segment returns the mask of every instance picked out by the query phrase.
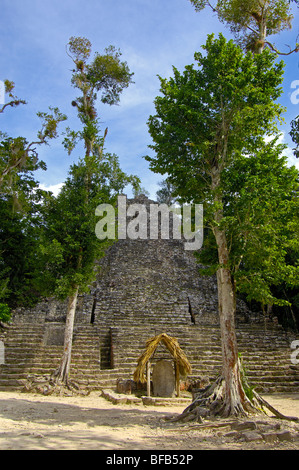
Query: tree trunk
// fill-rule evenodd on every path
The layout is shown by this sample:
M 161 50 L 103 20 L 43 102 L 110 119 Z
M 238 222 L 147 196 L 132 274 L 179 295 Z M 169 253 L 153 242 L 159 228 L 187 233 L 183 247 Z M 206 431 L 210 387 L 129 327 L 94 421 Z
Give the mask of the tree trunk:
M 222 379 L 223 395 L 221 394 L 221 399 L 215 401 L 215 408 L 219 407 L 219 414 L 226 416 L 242 414 L 246 414 L 244 407 L 247 400 L 242 384 L 240 373 L 235 325 L 236 297 L 229 264 L 229 252 L 225 230 L 220 228 L 223 218 L 223 205 L 220 187 L 220 167 L 214 166 L 212 174 L 212 189 L 215 193 L 216 210 L 214 217 L 216 223 L 213 229 L 217 247 L 219 267 L 217 271 L 218 306 L 220 325 L 222 352 Z
M 222 407 L 221 414 L 225 416 L 241 414 L 246 414 L 243 406 L 246 399 L 241 381 L 239 368 L 237 343 L 235 329 L 235 294 L 229 267 L 227 266 L 228 260 L 228 251 L 225 233 L 221 230 L 215 229 L 215 234 L 218 251 L 219 262 L 220 266 L 217 272 L 218 298 L 218 303 L 222 350 L 222 374 L 225 384 L 225 392 L 224 401 Z
M 265 19 L 261 19 L 259 26 L 259 37 L 258 42 L 257 53 L 260 54 L 262 53 L 265 47 L 267 35 L 267 28 L 266 21 Z
M 68 381 L 71 360 L 71 356 L 73 337 L 73 333 L 74 323 L 76 308 L 79 286 L 76 286 L 73 294 L 69 296 L 68 301 L 68 307 L 66 320 L 64 340 L 64 348 L 62 357 L 61 362 L 58 368 L 54 374 L 56 383 L 61 383 L 67 385 Z

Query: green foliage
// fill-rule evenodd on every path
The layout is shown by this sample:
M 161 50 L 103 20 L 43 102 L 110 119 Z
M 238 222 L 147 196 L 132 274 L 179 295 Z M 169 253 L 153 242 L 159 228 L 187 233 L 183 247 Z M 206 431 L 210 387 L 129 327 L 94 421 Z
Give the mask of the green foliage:
M 266 24 L 268 35 L 276 34 L 285 29 L 291 29 L 291 21 L 293 18 L 289 2 L 284 0 L 268 0 L 261 2 L 258 0 L 247 0 L 245 4 L 239 0 L 219 0 L 217 6 L 221 20 L 227 22 L 231 27 L 233 32 L 243 31 L 245 33 L 249 27 L 257 32 L 259 31 L 259 27 L 262 23 L 263 16 L 266 20 Z
M 70 38 L 69 50 L 76 67 L 73 72 L 72 83 L 82 93 L 73 103 L 77 108 L 82 127 L 79 132 L 66 128 L 64 144 L 70 154 L 79 141 L 83 140 L 85 147 L 85 156 L 70 168 L 69 175 L 57 199 L 50 193 L 40 190 L 33 176 L 33 172 L 39 169 L 46 169 L 45 163 L 39 160 L 36 147 L 58 137 L 58 125 L 67 118 L 55 107 L 50 107 L 48 112 L 39 112 L 38 116 L 41 120 L 41 126 L 35 142 L 28 142 L 24 137 L 12 138 L 1 132 L 0 141 L 0 299 L 11 307 L 22 305 L 28 306 L 33 305 L 44 295 L 56 295 L 61 298 L 68 296 L 78 284 L 83 292 L 95 275 L 94 260 L 102 255 L 107 243 L 101 242 L 96 238 L 95 231 L 96 222 L 95 209 L 100 203 L 114 203 L 116 195 L 130 184 L 137 191 L 140 185 L 139 178 L 124 173 L 120 168 L 118 157 L 105 151 L 104 146 L 107 129 L 102 137 L 96 110 L 97 93 L 101 93 L 102 101 L 111 104 L 117 103 L 122 90 L 130 84 L 132 75 L 126 63 L 120 61 L 121 53 L 112 47 L 107 48 L 104 55 L 96 54 L 94 60 L 88 63 L 91 51 L 91 42 L 84 38 Z M 8 106 L 14 107 L 24 102 L 14 95 L 14 83 L 6 80 L 5 87 L 11 101 L 1 108 L 0 113 Z
M 250 52 L 244 54 L 240 48 L 220 35 L 219 40 L 210 35 L 204 48 L 208 54 L 204 57 L 200 52 L 195 54 L 197 66 L 186 66 L 182 73 L 173 68 L 173 77 L 166 79 L 160 78 L 162 94 L 155 99 L 156 114 L 150 117 L 148 123 L 155 155 L 147 158 L 154 173 L 167 174 L 168 181 L 173 184 L 180 199 L 184 202 L 204 203 L 205 243 L 199 259 L 209 267 L 207 273 L 215 272 L 220 267 L 215 236 L 216 229 L 226 235 L 228 255 L 226 264 L 239 292 L 245 293 L 248 299 L 254 299 L 262 303 L 286 304 L 286 299 L 275 297 L 272 287 L 284 282 L 291 286 L 298 286 L 298 262 L 291 263 L 288 257 L 298 244 L 298 170 L 287 167 L 286 160 L 282 155 L 283 147 L 277 144 L 278 135 L 277 118 L 281 118 L 283 109 L 277 102 L 281 92 L 283 64 L 275 62 L 276 57 L 268 50 L 256 56 Z M 273 139 L 267 143 L 266 136 Z
M 86 157 L 71 167 L 68 178 L 58 196 L 50 198 L 47 202 L 47 206 L 43 208 L 45 220 L 43 243 L 41 250 L 44 258 L 44 262 L 47 267 L 44 273 L 46 281 L 45 286 L 48 293 L 53 292 L 60 298 L 64 298 L 70 295 L 76 285 L 80 286 L 81 291 L 85 290 L 95 276 L 94 265 L 95 260 L 107 246 L 107 242 L 102 242 L 96 238 L 95 233 L 96 220 L 95 209 L 100 203 L 112 203 L 114 199 L 113 192 L 109 175 L 110 165 L 94 157 Z
M 239 44 L 247 50 L 255 52 L 261 52 L 267 44 L 272 50 L 276 50 L 274 45 L 269 42 L 268 37 L 277 34 L 286 29 L 291 29 L 292 17 L 290 1 L 286 0 L 267 0 L 263 1 L 255 0 L 248 0 L 245 2 L 242 0 L 219 0 L 212 2 L 205 0 L 190 0 L 196 11 L 201 11 L 207 6 L 217 13 L 219 20 L 229 26 L 231 31 L 235 36 Z M 297 51 L 297 44 L 294 51 Z
M 122 91 L 132 83 L 132 75 L 126 62 L 121 62 L 121 52 L 111 45 L 105 49 L 105 54 L 96 53 L 93 60 L 89 62 L 91 51 L 91 44 L 88 39 L 79 37 L 71 37 L 68 44 L 70 55 L 75 65 L 71 81 L 74 87 L 80 91 L 80 96 L 73 100 L 72 105 L 78 109 L 78 116 L 83 126 L 82 130 L 76 131 L 67 128 L 65 134 L 64 145 L 70 155 L 79 141 L 84 141 L 87 156 L 92 154 L 102 156 L 107 129 L 102 138 L 101 133 L 96 106 L 99 92 L 101 101 L 110 105 L 118 104 Z
M 290 134 L 294 143 L 296 144 L 296 146 L 293 150 L 296 157 L 297 158 L 299 158 L 299 116 L 297 116 L 291 123 L 291 129 Z
M 15 87 L 15 83 L 14 82 L 7 79 L 5 79 L 4 82 L 5 89 L 5 93 L 8 94 L 9 100 L 8 102 L 3 105 L 0 109 L 0 113 L 3 113 L 6 107 L 10 106 L 11 107 L 16 107 L 20 105 L 21 104 L 26 104 L 26 101 L 20 99 L 15 95 L 13 91 Z
M 71 37 L 69 41 L 69 50 L 71 55 L 74 59 L 74 60 L 77 64 L 84 63 L 90 56 L 91 48 L 92 46 L 90 41 L 86 38 L 75 37 Z
M 86 96 L 87 101 L 94 101 L 97 97 L 95 91 L 102 93 L 101 98 L 102 102 L 107 103 L 111 105 L 119 102 L 120 95 L 124 88 L 127 88 L 132 81 L 133 73 L 130 73 L 129 68 L 126 62 L 121 60 L 121 54 L 120 50 L 111 45 L 105 49 L 105 54 L 96 53 L 93 60 L 89 63 L 86 61 L 90 58 L 91 44 L 86 38 L 72 37 L 69 41 L 69 48 L 70 54 L 76 66 L 72 79 L 72 84 L 82 92 L 83 96 Z M 78 108 L 87 111 L 88 103 L 81 97 L 79 100 Z
M 34 180 L 33 173 L 39 169 L 46 169 L 45 163 L 39 160 L 36 146 L 49 143 L 50 140 L 58 137 L 58 125 L 67 118 L 57 108 L 50 107 L 50 112 L 41 112 L 37 114 L 41 121 L 41 128 L 37 134 L 37 141 L 29 142 L 23 137 L 12 138 L 0 131 L 0 218 L 1 222 L 0 229 L 0 299 L 4 299 L 11 308 L 17 305 L 31 305 L 37 302 L 39 297 L 38 282 L 42 268 L 39 263 L 39 244 L 41 216 L 40 210 L 46 193 L 38 188 L 38 183 Z M 5 88 L 11 101 L 2 107 L 1 112 L 8 106 L 15 107 L 25 102 L 14 95 L 14 83 L 5 79 Z
M 155 99 L 156 115 L 150 117 L 148 122 L 149 130 L 154 142 L 151 146 L 156 153 L 155 158 L 147 157 L 151 169 L 155 172 L 169 175 L 168 179 L 186 201 L 207 202 L 207 209 L 213 210 L 211 187 L 211 170 L 215 163 L 226 169 L 235 157 L 249 152 L 259 143 L 258 139 L 264 135 L 271 135 L 277 131 L 276 118 L 284 111 L 275 101 L 281 93 L 283 63 L 274 64 L 274 55 L 267 51 L 263 55 L 255 56 L 250 53 L 246 54 L 231 41 L 227 42 L 222 35 L 217 41 L 210 35 L 204 48 L 207 52 L 206 58 L 200 53 L 195 54 L 197 69 L 192 65 L 186 67 L 182 74 L 173 67 L 174 77 L 169 79 L 161 79 L 161 95 Z
M 3 303 L 0 303 L 0 321 L 6 323 L 10 321 L 11 317 L 11 311 L 8 305 Z
M 101 55 L 97 53 L 92 63 L 87 68 L 87 77 L 97 91 L 102 91 L 101 101 L 110 105 L 117 104 L 119 101 L 122 90 L 128 87 L 132 80 L 133 73 L 130 73 L 127 63 L 120 60 L 122 54 L 119 49 L 117 50 L 113 45 L 105 49 L 105 54 Z
M 46 169 L 45 163 L 42 161 L 38 161 L 37 155 L 35 151 L 29 151 L 28 146 L 29 145 L 26 139 L 22 137 L 12 138 L 2 134 L 2 139 L 0 143 L 0 192 L 13 191 L 14 186 L 17 185 L 19 178 L 19 173 L 30 172 L 40 169 Z
M 37 184 L 30 175 L 18 173 L 18 181 L 14 184 L 14 189 L 17 193 L 17 200 L 15 200 L 14 195 L 9 193 L 0 195 L 0 218 L 1 222 L 0 235 L 0 299 L 4 300 L 12 307 L 16 307 L 16 305 L 31 305 L 37 302 L 39 298 L 38 280 L 44 267 L 40 265 L 39 246 L 41 219 L 41 207 L 46 193 L 38 189 Z
M 36 145 L 48 144 L 50 139 L 58 138 L 58 126 L 62 121 L 66 120 L 66 116 L 59 112 L 59 108 L 50 108 L 50 113 L 42 112 L 37 113 L 42 123 L 41 129 L 37 133 L 38 140 L 30 143 L 23 137 L 11 138 L 4 133 L 0 133 L 1 140 L 0 145 L 0 192 L 11 190 L 18 177 L 18 172 L 30 172 L 39 169 L 46 169 L 45 163 L 38 160 L 38 154 L 36 150 Z
M 299 191 L 298 180 L 298 172 L 295 167 L 289 168 L 285 157 L 281 154 L 285 146 L 277 145 L 272 141 L 261 146 L 259 151 L 246 157 L 235 160 L 232 167 L 223 175 L 223 180 L 226 187 L 224 220 L 230 241 L 230 258 L 231 270 L 236 280 L 239 291 L 247 294 L 248 301 L 253 299 L 265 304 L 286 304 L 286 300 L 276 298 L 273 294 L 273 287 L 285 281 L 288 285 L 299 286 L 299 273 L 298 264 L 290 261 L 289 254 L 294 248 L 294 241 L 299 238 L 296 226 L 298 226 L 298 204 L 296 195 Z
M 102 134 L 96 112 L 97 92 L 102 92 L 101 101 L 111 105 L 117 103 L 121 92 L 131 81 L 131 74 L 126 63 L 120 61 L 121 52 L 110 46 L 104 55 L 95 54 L 94 60 L 90 64 L 91 44 L 87 38 L 71 37 L 69 43 L 69 53 L 76 67 L 73 73 L 71 82 L 81 93 L 72 103 L 77 109 L 82 129 L 76 132 L 67 127 L 64 140 L 64 145 L 70 155 L 79 141 L 84 141 L 85 156 L 70 168 L 69 175 L 57 198 L 49 198 L 43 209 L 44 221 L 43 242 L 40 247 L 46 268 L 44 274 L 46 293 L 54 293 L 57 297 L 64 298 L 70 295 L 79 287 L 81 292 L 86 290 L 95 277 L 94 261 L 102 255 L 110 242 L 98 240 L 95 234 L 96 221 L 95 210 L 98 205 L 104 203 L 114 204 L 118 193 L 122 192 L 126 185 L 131 184 L 136 190 L 139 186 L 139 179 L 131 175 L 127 175 L 120 169 L 118 157 L 105 151 L 104 146 L 107 130 Z
M 58 137 L 58 127 L 59 123 L 64 121 L 68 118 L 63 114 L 61 113 L 57 107 L 49 107 L 50 113 L 42 112 L 38 112 L 37 115 L 42 121 L 42 125 L 41 129 L 38 133 L 39 142 L 35 142 L 35 144 L 45 143 L 47 144 L 49 139 L 53 139 Z

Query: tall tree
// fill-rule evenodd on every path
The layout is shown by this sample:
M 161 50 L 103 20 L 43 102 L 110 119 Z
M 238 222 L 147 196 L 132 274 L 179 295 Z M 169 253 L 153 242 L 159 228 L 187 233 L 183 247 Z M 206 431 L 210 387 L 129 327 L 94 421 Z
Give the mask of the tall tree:
M 111 176 L 111 170 L 107 159 L 100 161 L 97 156 L 90 156 L 82 159 L 71 167 L 68 178 L 58 196 L 49 198 L 43 209 L 45 220 L 43 242 L 41 248 L 46 268 L 43 272 L 44 294 L 53 295 L 60 299 L 67 299 L 68 303 L 66 317 L 66 323 L 63 355 L 59 366 L 54 375 L 57 382 L 68 385 L 71 357 L 74 321 L 78 294 L 86 291 L 96 277 L 95 260 L 101 257 L 106 247 L 108 242 L 98 240 L 95 235 L 95 230 L 97 219 L 95 212 L 98 205 L 102 203 L 114 203 L 115 196 L 129 181 L 123 173 L 121 185 L 119 180 L 115 186 Z
M 96 104 L 99 93 L 102 103 L 113 105 L 118 104 L 122 91 L 132 83 L 132 79 L 133 73 L 130 72 L 127 63 L 121 61 L 121 52 L 113 46 L 106 47 L 104 54 L 96 53 L 94 58 L 89 62 L 91 51 L 91 44 L 88 39 L 79 37 L 71 37 L 68 44 L 69 54 L 74 63 L 75 67 L 71 81 L 74 87 L 78 89 L 81 94 L 77 99 L 72 102 L 73 106 L 77 107 L 79 119 L 83 125 L 83 130 L 76 132 L 68 128 L 65 140 L 65 146 L 70 154 L 79 141 L 83 141 L 85 146 L 86 156 L 97 153 L 100 157 L 108 130 L 107 128 L 104 134 L 104 138 L 99 137 L 100 133 L 99 121 L 97 117 Z
M 78 293 L 87 288 L 94 275 L 94 261 L 99 257 L 105 246 L 95 237 L 95 208 L 102 203 L 111 203 L 118 192 L 122 191 L 126 185 L 131 184 L 136 187 L 140 184 L 138 178 L 127 175 L 120 169 L 117 156 L 104 152 L 104 145 L 107 129 L 102 135 L 96 110 L 97 94 L 101 92 L 101 101 L 112 105 L 118 103 L 122 90 L 130 84 L 132 75 L 126 63 L 120 61 L 121 53 L 111 46 L 107 48 L 104 55 L 96 54 L 90 63 L 91 43 L 87 38 L 72 37 L 69 42 L 68 52 L 75 65 L 72 77 L 72 85 L 80 91 L 80 95 L 72 102 L 78 111 L 78 115 L 83 130 L 75 131 L 68 128 L 63 144 L 70 154 L 77 143 L 83 141 L 85 150 L 85 154 L 78 164 L 71 167 L 70 175 L 58 197 L 50 201 L 48 208 L 46 237 L 49 241 L 45 254 L 52 253 L 52 257 L 48 264 L 49 287 L 62 298 L 68 297 L 68 304 L 63 354 L 61 362 L 55 374 L 56 381 L 68 385 L 74 322 Z
M 266 47 L 280 55 L 288 55 L 299 50 L 299 43 L 292 50 L 290 46 L 288 52 L 278 51 L 273 42 L 270 42 L 269 37 L 277 34 L 286 29 L 290 29 L 292 24 L 293 16 L 291 10 L 291 6 L 292 0 L 252 0 L 245 2 L 238 0 L 221 0 L 213 2 L 205 0 L 190 0 L 197 12 L 208 6 L 218 15 L 219 20 L 229 26 L 237 41 L 245 50 L 250 50 L 255 53 L 262 53 Z M 287 287 L 284 285 L 274 288 L 279 291 L 283 290 L 288 308 L 291 313 L 293 326 L 296 328 L 296 321 L 294 312 L 289 298 L 293 296 L 295 304 L 299 302 L 294 296 L 285 292 L 289 289 L 293 290 L 292 286 Z M 291 124 L 291 134 L 295 143 L 298 125 L 295 119 Z M 267 308 L 272 310 L 272 303 L 270 302 Z M 298 154 L 298 149 L 294 149 L 295 156 Z M 277 306 L 276 311 L 279 315 L 280 310 Z M 288 311 L 285 306 L 281 311 Z M 292 1 L 298 5 L 298 0 Z
M 224 197 L 224 213 L 229 235 L 230 268 L 235 289 L 246 296 L 247 300 L 256 302 L 263 307 L 268 306 L 290 306 L 288 300 L 279 287 L 284 284 L 293 289 L 299 287 L 299 275 L 298 262 L 295 262 L 295 254 L 298 250 L 298 224 L 299 220 L 298 201 L 298 193 L 299 189 L 298 172 L 295 167 L 289 167 L 286 156 L 282 154 L 286 146 L 271 141 L 260 145 L 259 150 L 245 157 L 235 159 L 228 170 L 223 175 Z M 215 243 L 210 236 L 205 248 L 198 256 L 204 265 L 215 266 Z
M 50 107 L 50 112 L 42 112 L 36 113 L 41 120 L 41 128 L 37 133 L 37 137 L 33 142 L 29 142 L 23 137 L 11 137 L 0 131 L 0 217 L 1 221 L 0 236 L 0 299 L 8 303 L 10 308 L 18 305 L 30 305 L 38 301 L 38 292 L 35 282 L 37 274 L 37 268 L 39 235 L 40 209 L 45 192 L 38 188 L 38 183 L 34 178 L 34 172 L 39 169 L 46 169 L 45 163 L 39 160 L 37 147 L 41 145 L 48 145 L 51 139 L 55 139 L 58 135 L 58 125 L 67 118 L 58 109 Z M 5 79 L 4 84 L 8 100 L 0 109 L 1 114 L 9 108 L 16 108 L 22 104 L 26 104 L 25 100 L 19 99 L 14 92 L 15 84 L 11 81 Z
M 154 142 L 152 147 L 157 155 L 147 158 L 153 171 L 162 174 L 168 174 L 168 179 L 175 187 L 178 195 L 186 202 L 205 203 L 205 221 L 214 237 L 217 256 L 217 274 L 220 324 L 222 345 L 222 378 L 219 393 L 210 410 L 226 416 L 246 413 L 252 407 L 246 396 L 242 385 L 235 329 L 235 295 L 234 276 L 231 253 L 232 228 L 237 220 L 232 224 L 232 214 L 227 213 L 228 206 L 239 199 L 243 214 L 249 214 L 243 225 L 244 233 L 247 220 L 247 231 L 251 233 L 255 230 L 255 216 L 254 207 L 258 202 L 258 194 L 254 199 L 254 205 L 250 204 L 246 192 L 239 190 L 229 194 L 227 182 L 239 177 L 238 162 L 243 162 L 246 157 L 265 153 L 265 136 L 277 134 L 277 118 L 281 117 L 282 107 L 275 102 L 280 95 L 283 70 L 283 63 L 274 64 L 276 56 L 265 50 L 263 54 L 253 55 L 250 51 L 245 55 L 240 48 L 231 41 L 227 42 L 221 34 L 217 41 L 210 35 L 205 46 L 206 57 L 196 52 L 195 57 L 198 67 L 186 66 L 182 74 L 174 67 L 174 77 L 169 79 L 161 79 L 161 95 L 155 99 L 156 114 L 149 117 L 149 131 Z M 241 240 L 239 257 L 245 251 Z
M 212 2 L 208 0 L 190 0 L 196 11 L 201 11 L 207 6 L 211 8 L 217 14 L 220 21 L 228 25 L 240 44 L 247 50 L 260 53 L 267 46 L 278 54 L 288 55 L 299 50 L 299 44 L 296 44 L 295 48 L 291 49 L 287 52 L 282 52 L 278 51 L 273 43 L 269 41 L 269 36 L 272 36 L 286 29 L 290 29 L 293 17 L 290 2 L 286 0 L 216 0 Z

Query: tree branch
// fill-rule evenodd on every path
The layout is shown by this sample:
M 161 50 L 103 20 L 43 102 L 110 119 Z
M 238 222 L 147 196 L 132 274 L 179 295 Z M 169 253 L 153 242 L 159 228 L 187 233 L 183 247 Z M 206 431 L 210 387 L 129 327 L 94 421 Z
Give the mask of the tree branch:
M 207 1 L 207 5 L 211 8 L 214 13 L 219 11 L 217 9 L 217 8 L 212 5 L 211 4 L 208 0 Z
M 11 106 L 11 107 L 18 106 L 20 104 L 27 104 L 25 100 L 21 100 L 15 99 L 17 100 L 13 100 L 3 105 L 1 109 L 0 107 L 0 113 L 3 113 L 6 107 Z
M 299 51 L 299 44 L 296 44 L 296 47 L 288 52 L 287 53 L 278 51 L 275 46 L 271 43 L 267 41 L 265 41 L 265 45 L 266 43 L 270 48 L 273 51 L 279 55 L 284 55 L 286 56 Z M 289 45 L 288 47 L 290 47 Z

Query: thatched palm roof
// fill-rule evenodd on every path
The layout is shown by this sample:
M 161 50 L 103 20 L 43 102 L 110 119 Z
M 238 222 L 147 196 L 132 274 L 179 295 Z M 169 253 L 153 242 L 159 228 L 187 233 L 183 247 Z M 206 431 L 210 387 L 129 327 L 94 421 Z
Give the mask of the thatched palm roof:
M 178 342 L 176 338 L 168 336 L 166 333 L 163 333 L 150 339 L 146 343 L 146 348 L 143 354 L 139 358 L 137 367 L 134 373 L 134 381 L 139 382 L 145 383 L 146 381 L 145 372 L 147 363 L 151 358 L 154 354 L 159 344 L 163 343 L 169 351 L 172 356 L 173 356 L 174 360 L 178 362 L 179 366 L 180 373 L 183 377 L 191 373 L 191 366 L 185 354 L 180 347 Z

